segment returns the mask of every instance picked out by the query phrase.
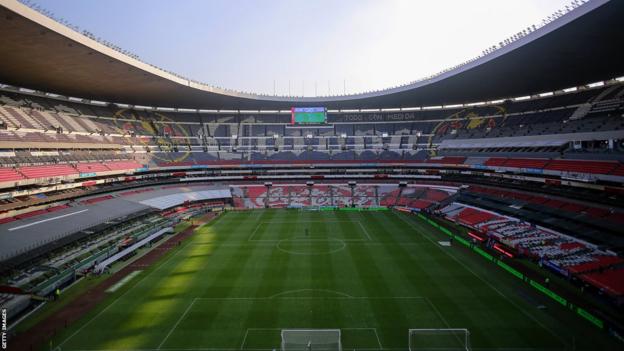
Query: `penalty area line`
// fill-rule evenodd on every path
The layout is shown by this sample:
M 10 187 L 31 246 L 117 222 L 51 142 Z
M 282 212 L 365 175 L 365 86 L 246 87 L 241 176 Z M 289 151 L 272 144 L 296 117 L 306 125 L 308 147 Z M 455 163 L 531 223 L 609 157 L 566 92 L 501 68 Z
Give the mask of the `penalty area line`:
M 194 304 L 197 300 L 198 299 L 193 299 L 187 308 L 184 312 L 179 318 L 159 345 L 158 344 L 157 350 L 160 350 L 163 345 L 169 337 L 188 313 Z
M 171 255 L 164 261 L 161 262 L 161 263 L 148 273 L 142 276 L 134 285 L 119 296 L 102 310 L 85 323 L 80 326 L 80 328 L 73 333 L 60 343 L 56 347 L 60 347 L 62 346 L 89 325 L 97 318 L 104 313 L 114 305 L 122 298 L 135 288 L 147 277 L 153 273 L 159 270 L 170 262 L 172 258 L 176 257 L 183 249 L 187 247 L 191 241 L 190 239 L 186 244 L 177 251 Z
M 461 260 L 447 250 L 442 249 L 430 236 L 427 228 L 423 226 L 418 222 L 416 222 L 407 216 L 399 213 L 397 215 L 402 221 L 406 223 L 414 230 L 424 237 L 440 250 L 459 264 L 465 269 L 478 279 L 483 282 L 499 295 L 523 314 L 559 340 L 563 346 L 567 348 L 569 346 L 561 336 L 545 325 L 534 316 L 521 307 L 487 280 L 478 274 Z

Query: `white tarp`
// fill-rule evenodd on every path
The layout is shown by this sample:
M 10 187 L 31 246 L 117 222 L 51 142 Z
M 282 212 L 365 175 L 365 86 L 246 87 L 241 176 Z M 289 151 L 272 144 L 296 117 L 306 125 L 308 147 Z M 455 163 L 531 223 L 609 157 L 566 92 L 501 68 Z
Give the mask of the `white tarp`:
M 229 189 L 217 189 L 215 190 L 211 190 L 192 192 L 184 192 L 162 196 L 140 201 L 141 204 L 160 209 L 161 210 L 180 205 L 188 201 L 195 201 L 215 199 L 230 198 L 232 197 L 231 193 Z

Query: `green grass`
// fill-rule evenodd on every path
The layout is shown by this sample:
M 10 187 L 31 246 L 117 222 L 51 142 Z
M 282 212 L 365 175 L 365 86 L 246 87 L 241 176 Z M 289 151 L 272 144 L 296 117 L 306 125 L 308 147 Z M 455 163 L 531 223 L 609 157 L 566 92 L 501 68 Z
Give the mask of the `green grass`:
M 472 253 L 457 246 L 445 247 L 438 244 L 444 237 L 413 216 L 386 212 L 306 212 L 294 210 L 260 210 L 247 212 L 230 212 L 198 230 L 191 239 L 115 292 L 82 320 L 55 336 L 52 342 L 65 350 L 279 349 L 281 328 L 341 328 L 343 349 L 407 349 L 408 328 L 468 328 L 473 350 L 514 349 L 533 350 L 614 349 L 619 346 L 605 334 L 563 308 L 544 298 L 521 282 Z

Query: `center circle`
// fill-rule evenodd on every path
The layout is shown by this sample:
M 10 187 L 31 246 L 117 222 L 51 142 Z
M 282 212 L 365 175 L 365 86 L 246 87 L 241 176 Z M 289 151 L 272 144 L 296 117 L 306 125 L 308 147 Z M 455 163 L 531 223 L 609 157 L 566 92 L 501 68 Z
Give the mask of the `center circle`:
M 342 250 L 347 246 L 343 240 L 334 238 L 328 238 L 326 239 L 284 239 L 279 241 L 276 246 L 280 250 L 289 254 L 302 255 L 325 255 L 334 253 Z

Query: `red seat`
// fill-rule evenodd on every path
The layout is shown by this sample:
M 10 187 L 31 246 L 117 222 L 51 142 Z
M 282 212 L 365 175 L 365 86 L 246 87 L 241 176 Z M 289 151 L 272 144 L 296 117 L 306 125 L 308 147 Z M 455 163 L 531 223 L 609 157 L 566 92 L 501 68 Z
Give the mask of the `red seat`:
M 563 160 L 553 160 L 546 165 L 545 169 L 552 170 L 568 172 L 588 173 L 597 174 L 608 174 L 615 170 L 620 164 L 616 162 L 598 161 Z
M 443 157 L 440 159 L 432 159 L 427 162 L 429 163 L 450 164 L 463 164 L 466 159 L 466 157 L 462 156 L 445 156 L 447 157 Z
M 584 210 L 589 215 L 600 218 L 607 216 L 610 212 L 606 209 L 600 208 L 590 207 Z
M 32 179 L 39 178 L 45 178 L 63 176 L 74 175 L 78 175 L 78 171 L 74 168 L 69 165 L 63 164 L 57 165 L 34 166 L 20 167 L 18 170 L 28 178 Z
M 524 168 L 528 168 L 541 169 L 550 161 L 545 159 L 517 159 L 511 158 L 506 160 L 504 164 L 505 167 Z
M 413 208 L 424 209 L 432 205 L 432 202 L 424 200 L 414 200 L 410 202 L 409 201 L 408 207 Z
M 604 289 L 608 294 L 619 296 L 624 294 L 624 269 L 609 269 L 602 272 L 592 273 L 587 274 L 580 276 L 585 280 L 600 288 Z
M 113 196 L 111 195 L 105 195 L 107 196 L 96 197 L 98 198 L 93 198 L 81 201 L 81 203 L 86 204 L 92 204 L 108 200 L 113 198 Z
M 507 160 L 507 158 L 489 158 L 485 163 L 486 166 L 503 166 Z
M 19 173 L 12 168 L 0 168 L 0 182 L 3 182 L 21 180 L 25 178 Z
M 485 222 L 497 217 L 496 215 L 486 212 L 471 208 L 466 208 L 457 215 L 456 219 L 462 223 L 473 226 L 483 222 Z
M 112 162 L 109 162 L 104 165 L 110 170 L 132 170 L 145 167 L 143 165 L 138 163 L 139 162 L 131 161 L 116 161 Z
M 77 170 L 81 173 L 86 173 L 105 172 L 110 170 L 103 164 L 98 162 L 94 162 L 92 163 L 79 163 L 75 165 Z
M 18 219 L 14 217 L 7 217 L 5 218 L 0 219 L 0 224 L 8 223 L 14 221 Z
M 624 176 L 624 165 L 620 164 L 609 174 L 619 176 Z

